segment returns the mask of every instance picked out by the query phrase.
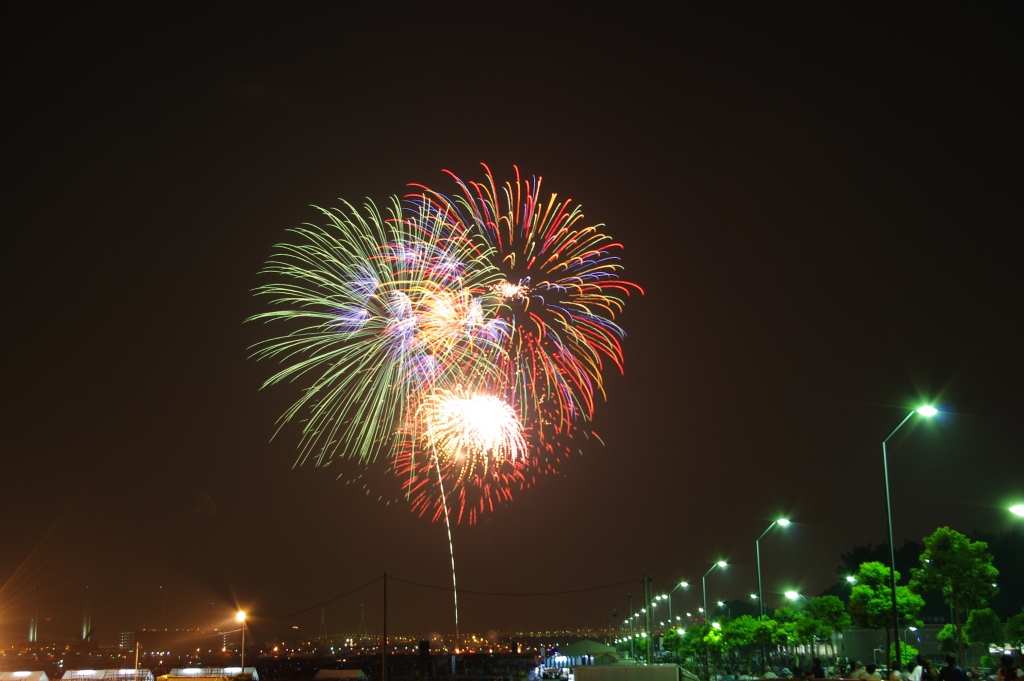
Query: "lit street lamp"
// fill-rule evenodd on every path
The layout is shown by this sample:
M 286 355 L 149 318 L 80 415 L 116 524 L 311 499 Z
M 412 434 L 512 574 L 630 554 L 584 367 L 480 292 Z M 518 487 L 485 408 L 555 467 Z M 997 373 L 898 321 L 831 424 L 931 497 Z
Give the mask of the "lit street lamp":
M 789 520 L 784 518 L 780 518 L 769 525 L 767 529 L 755 540 L 757 564 L 758 580 L 758 590 L 759 612 L 762 617 L 766 614 L 763 599 L 759 543 L 762 538 L 776 525 L 784 528 L 791 524 Z
M 728 563 L 720 560 L 713 564 L 709 569 L 702 577 L 703 607 L 701 611 L 704 616 L 704 622 L 706 625 L 708 612 L 707 609 L 706 586 L 706 577 L 717 567 L 726 567 Z M 709 669 L 708 652 L 705 648 L 705 678 L 708 679 Z
M 241 670 L 240 674 L 244 674 L 244 639 L 246 615 L 245 611 L 238 611 L 236 615 L 236 620 L 240 623 L 241 629 Z
M 1009 508 L 1010 512 L 1018 516 L 1024 517 L 1024 504 L 1019 504 Z
M 667 596 L 662 596 L 663 599 L 667 599 L 668 603 L 668 610 L 670 626 L 673 621 L 672 616 L 672 595 L 674 591 L 681 587 L 688 588 L 689 586 L 688 582 L 682 581 L 672 589 Z
M 891 433 L 882 442 L 887 514 L 888 523 L 890 554 L 890 582 L 892 606 L 893 633 L 899 630 L 899 621 L 895 573 L 895 552 L 890 495 L 890 488 L 887 459 L 887 451 L 886 444 L 915 413 L 928 418 L 934 417 L 938 413 L 935 408 L 929 405 L 925 405 L 909 413 Z M 902 659 L 899 647 L 899 637 L 895 636 L 894 646 L 895 650 L 895 659 L 898 665 Z
M 731 618 L 731 608 L 722 601 L 718 601 L 717 604 L 720 607 L 724 607 L 727 611 L 729 615 L 730 620 Z

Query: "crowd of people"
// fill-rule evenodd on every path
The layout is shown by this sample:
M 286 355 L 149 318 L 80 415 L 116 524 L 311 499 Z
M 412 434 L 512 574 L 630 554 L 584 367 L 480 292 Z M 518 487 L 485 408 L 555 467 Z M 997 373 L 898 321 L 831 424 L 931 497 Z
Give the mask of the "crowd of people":
M 888 672 L 888 681 L 1024 681 L 1024 676 L 1016 665 L 1013 655 L 1006 654 L 1001 657 L 999 665 L 994 672 L 987 674 L 978 669 L 966 670 L 957 665 L 957 658 L 953 655 L 946 655 L 946 666 L 937 670 L 925 656 L 919 656 L 908 664 L 906 670 L 894 669 Z M 874 664 L 863 665 L 860 661 L 852 663 L 849 669 L 843 664 L 833 671 L 823 667 L 820 658 L 814 658 L 811 669 L 806 671 L 798 667 L 791 671 L 787 668 L 776 670 L 768 666 L 760 678 L 765 679 L 793 679 L 799 681 L 832 678 L 848 679 L 852 681 L 883 681 L 883 672 Z M 724 677 L 720 677 L 720 681 L 745 681 L 752 678 L 746 675 L 735 677 L 728 673 Z

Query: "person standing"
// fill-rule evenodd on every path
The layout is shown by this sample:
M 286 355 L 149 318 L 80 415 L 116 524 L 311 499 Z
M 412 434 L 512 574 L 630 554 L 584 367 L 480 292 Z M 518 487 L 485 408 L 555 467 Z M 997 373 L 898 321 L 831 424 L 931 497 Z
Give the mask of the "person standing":
M 930 660 L 926 657 L 919 654 L 918 659 L 920 672 L 919 674 L 918 681 L 936 681 L 936 673 Z
M 1020 679 L 1020 671 L 1014 667 L 1014 659 L 1012 655 L 1006 654 L 1000 657 L 1000 665 L 997 674 L 998 681 L 1015 681 Z
M 942 669 L 938 675 L 938 681 L 968 681 L 968 677 L 965 671 L 960 667 L 956 665 L 957 660 L 954 655 L 950 654 L 946 656 L 947 666 Z

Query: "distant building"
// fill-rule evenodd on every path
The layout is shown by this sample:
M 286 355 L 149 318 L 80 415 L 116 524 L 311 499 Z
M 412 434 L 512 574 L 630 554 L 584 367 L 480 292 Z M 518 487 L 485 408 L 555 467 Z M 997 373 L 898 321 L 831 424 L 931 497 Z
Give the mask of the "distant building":
M 129 632 L 121 632 L 119 635 L 119 644 L 121 649 L 132 650 L 135 648 L 135 631 Z
M 314 681 L 332 680 L 339 679 L 345 680 L 360 679 L 366 679 L 367 675 L 360 669 L 320 669 L 314 677 Z

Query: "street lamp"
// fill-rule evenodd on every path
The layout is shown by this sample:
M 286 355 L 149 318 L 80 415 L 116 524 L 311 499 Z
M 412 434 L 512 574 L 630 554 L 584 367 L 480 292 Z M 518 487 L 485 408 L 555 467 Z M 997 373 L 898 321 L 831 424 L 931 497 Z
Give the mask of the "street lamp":
M 899 622 L 895 573 L 895 551 L 891 509 L 890 488 L 887 459 L 887 443 L 915 413 L 928 418 L 934 417 L 938 412 L 933 406 L 925 405 L 909 413 L 900 423 L 882 442 L 887 514 L 888 523 L 890 554 L 890 582 L 892 606 L 893 633 L 899 630 Z M 902 660 L 898 635 L 894 640 L 895 656 L 897 664 Z
M 241 629 L 241 674 L 244 674 L 244 636 L 245 630 L 246 612 L 239 610 L 236 615 L 236 620 L 240 623 Z
M 915 627 L 911 626 L 912 627 L 907 627 L 907 628 L 904 632 L 903 638 L 904 640 L 904 645 L 906 648 L 907 644 L 907 631 L 913 632 L 917 632 L 919 628 Z
M 672 595 L 674 591 L 681 587 L 688 588 L 689 586 L 688 582 L 682 581 L 672 589 L 667 596 L 663 596 L 668 600 L 668 606 L 669 620 L 671 624 L 672 620 Z
M 755 541 L 757 562 L 758 582 L 758 589 L 759 613 L 762 618 L 766 614 L 763 599 L 759 543 L 762 538 L 776 525 L 784 528 L 791 524 L 789 520 L 784 518 L 780 518 L 769 525 L 767 529 Z
M 727 611 L 729 615 L 730 620 L 731 618 L 731 608 L 722 601 L 718 601 L 717 604 L 720 607 L 724 607 Z
M 706 587 L 706 577 L 717 567 L 723 568 L 727 566 L 726 562 L 721 560 L 712 564 L 708 571 L 702 576 L 703 608 L 701 611 L 704 616 L 704 622 L 706 625 L 708 612 L 707 610 Z M 705 648 L 705 678 L 708 679 L 709 669 L 708 652 Z
M 1009 511 L 1015 515 L 1024 517 L 1024 504 L 1019 504 L 1009 508 Z
M 796 601 L 805 597 L 795 591 L 790 590 L 785 592 L 784 594 L 789 600 Z

